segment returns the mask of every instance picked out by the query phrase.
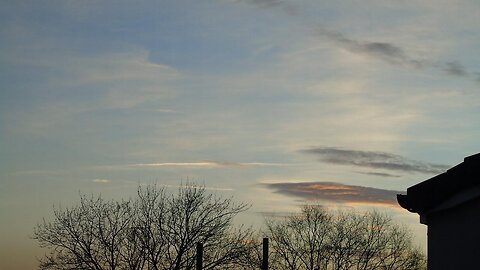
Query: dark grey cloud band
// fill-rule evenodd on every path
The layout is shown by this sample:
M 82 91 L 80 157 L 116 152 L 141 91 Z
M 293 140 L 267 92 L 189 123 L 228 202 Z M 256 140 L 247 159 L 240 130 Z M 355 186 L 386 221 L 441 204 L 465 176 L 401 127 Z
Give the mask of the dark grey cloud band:
M 447 170 L 451 166 L 440 164 L 435 164 L 414 160 L 408 159 L 399 155 L 385 152 L 367 151 L 361 151 L 348 149 L 344 149 L 332 147 L 316 147 L 313 148 L 301 150 L 301 152 L 318 156 L 319 161 L 327 163 L 370 168 L 396 171 L 407 172 L 413 172 L 429 174 L 438 174 Z

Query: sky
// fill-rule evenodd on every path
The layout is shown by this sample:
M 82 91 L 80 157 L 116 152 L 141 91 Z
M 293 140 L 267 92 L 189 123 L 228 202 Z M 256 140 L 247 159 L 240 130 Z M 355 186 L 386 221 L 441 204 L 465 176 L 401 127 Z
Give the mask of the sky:
M 419 245 L 425 246 L 425 226 L 418 223 L 418 216 L 398 207 L 394 196 L 410 186 L 443 172 L 480 150 L 480 51 L 480 2 L 475 0 L 365 0 L 325 1 L 303 0 L 189 0 L 16 1 L 4 0 L 0 4 L 0 190 L 0 260 L 6 269 L 36 269 L 36 258 L 44 253 L 31 238 L 35 224 L 51 217 L 53 207 L 75 205 L 82 193 L 92 193 L 115 199 L 132 197 L 139 185 L 156 183 L 174 192 L 184 183 L 194 181 L 221 195 L 253 205 L 240 221 L 257 227 L 268 215 L 296 212 L 301 204 L 316 203 L 333 207 L 363 209 L 380 208 L 411 228 Z

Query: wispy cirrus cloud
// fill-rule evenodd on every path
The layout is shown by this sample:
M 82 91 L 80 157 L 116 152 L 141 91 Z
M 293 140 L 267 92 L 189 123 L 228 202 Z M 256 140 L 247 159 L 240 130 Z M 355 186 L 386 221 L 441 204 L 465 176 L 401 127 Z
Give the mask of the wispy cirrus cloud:
M 425 60 L 410 58 L 402 48 L 392 43 L 373 41 L 361 41 L 346 37 L 344 34 L 335 31 L 327 30 L 321 27 L 317 27 L 317 32 L 320 36 L 324 36 L 340 45 L 343 48 L 353 53 L 366 55 L 383 60 L 392 64 L 405 66 L 418 68 L 422 67 L 426 64 Z
M 321 24 L 317 24 L 313 29 L 315 29 L 316 34 L 321 37 L 325 37 L 330 40 L 335 42 L 342 48 L 356 54 L 362 54 L 377 58 L 392 64 L 413 67 L 423 67 L 425 64 L 425 60 L 410 58 L 402 48 L 392 43 L 376 41 L 362 41 L 350 38 L 339 32 L 324 28 Z M 300 10 L 300 6 L 280 0 L 238 0 L 234 2 L 239 2 L 251 4 L 261 8 L 269 8 L 282 7 L 287 10 Z M 297 19 L 303 17 L 296 13 L 289 12 L 290 15 L 294 15 Z
M 109 179 L 102 179 L 98 178 L 96 179 L 92 179 L 92 182 L 95 183 L 104 184 L 111 183 L 111 180 Z
M 392 174 L 380 172 L 356 172 L 360 174 L 371 175 L 380 177 L 397 178 L 402 177 L 399 175 Z
M 332 182 L 280 182 L 276 183 L 268 183 L 263 185 L 277 193 L 310 201 L 321 201 L 333 203 L 348 203 L 371 204 L 378 204 L 394 206 L 398 206 L 396 199 L 396 195 L 403 192 L 362 186 L 349 185 Z
M 234 167 L 241 168 L 239 167 L 262 166 L 284 166 L 287 164 L 275 163 L 251 162 L 242 163 L 240 162 L 220 161 L 208 160 L 203 161 L 189 162 L 175 162 L 155 163 L 131 164 L 126 166 L 135 167 L 200 167 L 198 168 L 204 167 L 208 168 L 219 167 Z
M 353 166 L 371 168 L 405 172 L 409 173 L 413 172 L 429 174 L 438 174 L 447 170 L 451 166 L 440 164 L 435 164 L 409 159 L 399 155 L 385 152 L 367 151 L 363 151 L 330 147 L 317 147 L 313 148 L 301 150 L 301 152 L 315 155 L 319 157 L 319 161 L 327 163 Z
M 412 57 L 399 45 L 392 43 L 379 41 L 361 40 L 350 38 L 339 32 L 328 30 L 318 26 L 317 31 L 318 34 L 338 44 L 342 48 L 354 54 L 365 55 L 388 63 L 394 65 L 410 68 L 423 69 L 427 68 L 439 70 L 451 76 L 469 78 L 478 82 L 478 78 L 472 75 L 470 71 L 465 67 L 461 61 L 455 60 L 446 62 L 440 61 L 436 61 L 432 59 L 423 59 Z
M 227 161 L 205 160 L 200 161 L 184 162 L 166 162 L 146 163 L 142 163 L 119 165 L 115 165 L 97 166 L 96 169 L 131 169 L 148 168 L 152 169 L 171 168 L 211 169 L 218 168 L 235 168 L 258 167 L 276 166 L 280 167 L 285 166 L 291 166 L 291 164 L 277 163 L 255 162 L 233 162 Z
M 480 83 L 480 76 L 475 76 L 476 72 L 471 72 L 459 60 L 447 61 L 438 61 L 438 59 L 425 59 L 411 56 L 403 47 L 397 44 L 378 40 L 358 39 L 350 37 L 341 32 L 326 28 L 320 22 L 311 27 L 318 37 L 322 37 L 334 42 L 341 48 L 354 54 L 363 55 L 386 62 L 392 65 L 401 66 L 405 68 L 425 69 L 428 68 L 442 71 L 448 75 L 456 77 L 462 77 L 471 79 Z M 278 0 L 238 0 L 234 1 L 250 4 L 258 7 L 267 9 L 271 8 L 276 9 L 280 8 L 297 19 L 301 19 L 306 22 L 303 18 L 301 11 L 303 7 L 297 3 Z

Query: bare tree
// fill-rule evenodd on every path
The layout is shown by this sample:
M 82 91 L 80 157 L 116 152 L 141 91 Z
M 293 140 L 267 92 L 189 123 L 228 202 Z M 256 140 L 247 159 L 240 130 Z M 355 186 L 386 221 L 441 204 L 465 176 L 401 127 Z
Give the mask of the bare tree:
M 413 246 L 410 233 L 407 229 L 393 223 L 388 216 L 375 212 L 366 213 L 346 212 L 330 212 L 319 206 L 303 206 L 301 213 L 297 215 L 292 215 L 280 220 L 271 219 L 267 220 L 267 228 L 266 233 L 271 239 L 273 253 L 272 260 L 273 269 L 305 269 L 366 270 L 380 269 L 385 270 L 404 270 L 425 269 L 425 257 L 418 249 Z
M 175 270 L 189 268 L 193 268 L 195 255 L 195 246 L 197 242 L 202 242 L 204 246 L 204 269 L 225 269 L 236 263 L 245 251 L 245 247 L 244 243 L 251 238 L 251 230 L 234 229 L 232 225 L 233 218 L 239 213 L 245 211 L 248 207 L 244 204 L 234 204 L 231 198 L 225 199 L 212 194 L 208 194 L 204 188 L 190 188 L 180 188 L 178 195 L 165 200 L 164 225 L 162 230 L 165 240 L 164 246 L 166 250 L 161 265 L 158 269 L 168 269 Z
M 125 201 L 106 201 L 99 197 L 91 197 L 81 196 L 79 205 L 63 209 L 54 209 L 53 221 L 44 221 L 36 226 L 33 238 L 39 242 L 40 246 L 49 249 L 50 253 L 40 260 L 40 269 L 90 269 L 94 270 L 115 269 L 141 270 L 146 269 L 176 270 L 193 268 L 195 260 L 195 246 L 197 242 L 203 242 L 205 249 L 205 269 L 230 269 L 244 264 L 251 251 L 248 243 L 253 235 L 251 229 L 234 228 L 232 221 L 235 216 L 248 208 L 246 204 L 235 204 L 231 198 L 226 199 L 207 193 L 204 187 L 185 185 L 174 195 L 167 195 L 165 191 L 154 186 L 139 188 L 136 199 Z
M 124 268 L 139 255 L 134 252 L 125 252 L 125 243 L 129 244 L 128 228 L 132 227 L 134 210 L 130 201 L 122 202 L 105 201 L 101 198 L 82 196 L 79 205 L 71 208 L 61 209 L 54 209 L 54 220 L 50 222 L 45 221 L 37 226 L 34 232 L 34 237 L 42 247 L 50 248 L 50 254 L 40 261 L 40 269 L 109 269 Z
M 327 259 L 322 255 L 326 253 L 321 249 L 326 247 L 328 233 L 331 229 L 331 221 L 332 217 L 325 212 L 319 209 L 315 206 L 306 206 L 302 208 L 302 215 L 293 215 L 279 222 L 279 221 L 272 219 L 266 221 L 267 235 L 271 238 L 271 242 L 273 253 L 272 261 L 274 267 L 281 269 L 314 269 L 317 265 L 321 264 L 321 261 Z

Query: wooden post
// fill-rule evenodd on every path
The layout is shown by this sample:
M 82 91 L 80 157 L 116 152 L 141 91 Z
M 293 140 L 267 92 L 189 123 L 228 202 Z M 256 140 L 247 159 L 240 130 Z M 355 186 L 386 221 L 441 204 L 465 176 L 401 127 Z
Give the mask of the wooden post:
M 269 239 L 267 238 L 263 238 L 263 251 L 262 266 L 262 270 L 268 270 L 268 262 L 269 244 Z
M 202 270 L 203 268 L 203 243 L 198 242 L 196 245 L 196 270 Z

